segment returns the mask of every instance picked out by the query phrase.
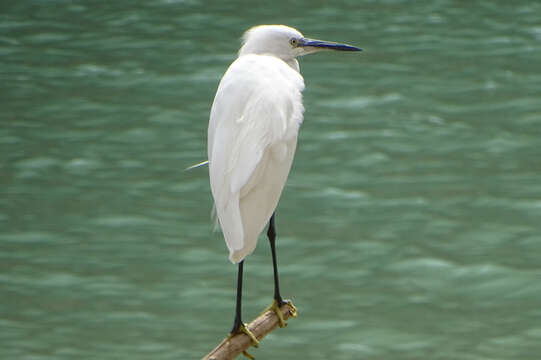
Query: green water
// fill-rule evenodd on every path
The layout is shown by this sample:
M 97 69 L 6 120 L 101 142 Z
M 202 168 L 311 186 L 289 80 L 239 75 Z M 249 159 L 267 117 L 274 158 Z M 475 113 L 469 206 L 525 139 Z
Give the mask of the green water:
M 300 60 L 306 82 L 305 115 L 295 162 L 277 212 L 278 252 L 283 293 L 299 307 L 299 318 L 269 335 L 253 353 L 259 359 L 539 359 L 541 344 L 541 3 L 534 1 L 492 2 L 439 1 L 272 1 L 103 1 L 2 1 L 0 25 L 0 359 L 198 359 L 218 343 L 232 325 L 236 268 L 229 261 L 221 234 L 213 233 L 210 215 L 212 203 L 206 168 L 184 173 L 184 167 L 205 159 L 208 113 L 220 77 L 235 56 L 243 30 L 260 23 L 283 23 L 299 28 L 306 36 L 355 44 L 365 49 L 361 54 L 317 54 Z M 253 319 L 272 299 L 272 271 L 268 243 L 262 238 L 256 252 L 245 261 L 244 320 Z

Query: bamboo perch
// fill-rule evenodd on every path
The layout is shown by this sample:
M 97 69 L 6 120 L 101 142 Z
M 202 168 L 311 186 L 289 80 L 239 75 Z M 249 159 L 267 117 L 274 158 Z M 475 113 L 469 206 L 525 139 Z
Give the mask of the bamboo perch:
M 217 347 L 204 357 L 201 360 L 231 360 L 248 349 L 252 345 L 252 341 L 249 336 L 243 333 L 239 333 L 231 337 L 226 337 Z M 247 325 L 248 329 L 252 332 L 257 339 L 260 340 L 266 335 L 275 329 L 279 324 L 279 318 L 273 310 L 267 310 Z M 280 307 L 284 320 L 286 320 L 292 316 L 296 317 L 296 310 L 288 302 Z

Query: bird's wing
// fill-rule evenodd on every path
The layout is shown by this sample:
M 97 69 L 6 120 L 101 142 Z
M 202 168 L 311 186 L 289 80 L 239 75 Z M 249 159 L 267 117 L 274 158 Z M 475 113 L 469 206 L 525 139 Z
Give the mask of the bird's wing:
M 210 181 L 218 218 L 228 246 L 230 250 L 242 248 L 243 244 L 243 229 L 239 206 L 239 197 L 242 189 L 247 183 L 261 159 L 264 152 L 270 145 L 296 137 L 302 118 L 302 109 L 301 92 L 304 87 L 302 76 L 281 60 L 270 56 L 254 55 L 244 55 L 233 62 L 224 75 L 218 88 L 211 111 L 208 133 L 208 148 Z

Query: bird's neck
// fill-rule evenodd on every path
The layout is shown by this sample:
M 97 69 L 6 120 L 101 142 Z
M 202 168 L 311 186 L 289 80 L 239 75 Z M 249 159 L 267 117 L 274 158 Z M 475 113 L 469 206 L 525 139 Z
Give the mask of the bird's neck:
M 299 73 L 300 73 L 300 69 L 299 64 L 296 58 L 295 58 L 288 60 L 284 60 L 289 66 Z
M 277 55 L 270 53 L 263 53 L 251 52 L 245 45 L 240 49 L 239 53 L 239 57 L 245 55 L 253 54 L 255 55 L 259 55 L 272 56 L 280 59 L 283 61 L 293 69 L 299 73 L 300 73 L 300 67 L 298 62 L 296 58 L 295 57 L 291 58 L 284 58 L 278 55 Z

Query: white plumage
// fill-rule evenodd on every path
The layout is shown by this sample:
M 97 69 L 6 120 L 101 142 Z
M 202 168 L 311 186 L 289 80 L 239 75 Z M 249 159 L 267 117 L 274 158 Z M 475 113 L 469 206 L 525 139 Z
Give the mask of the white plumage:
M 258 236 L 268 222 L 276 207 L 291 166 L 296 146 L 299 127 L 302 121 L 303 109 L 301 95 L 304 85 L 302 76 L 283 61 L 273 56 L 250 54 L 239 57 L 228 69 L 221 81 L 211 111 L 208 138 L 208 147 L 211 187 L 215 202 L 217 216 L 230 252 L 230 260 L 236 264 L 255 249 Z
M 239 52 L 239 56 L 229 67 L 221 80 L 212 106 L 208 131 L 208 154 L 211 190 L 214 198 L 217 217 L 230 253 L 229 258 L 234 263 L 240 262 L 255 249 L 258 236 L 268 222 L 276 207 L 291 167 L 296 147 L 298 131 L 303 119 L 302 91 L 304 84 L 296 57 L 323 49 L 348 50 L 359 49 L 339 44 L 306 39 L 295 29 L 281 25 L 262 25 L 245 32 L 243 45 Z

